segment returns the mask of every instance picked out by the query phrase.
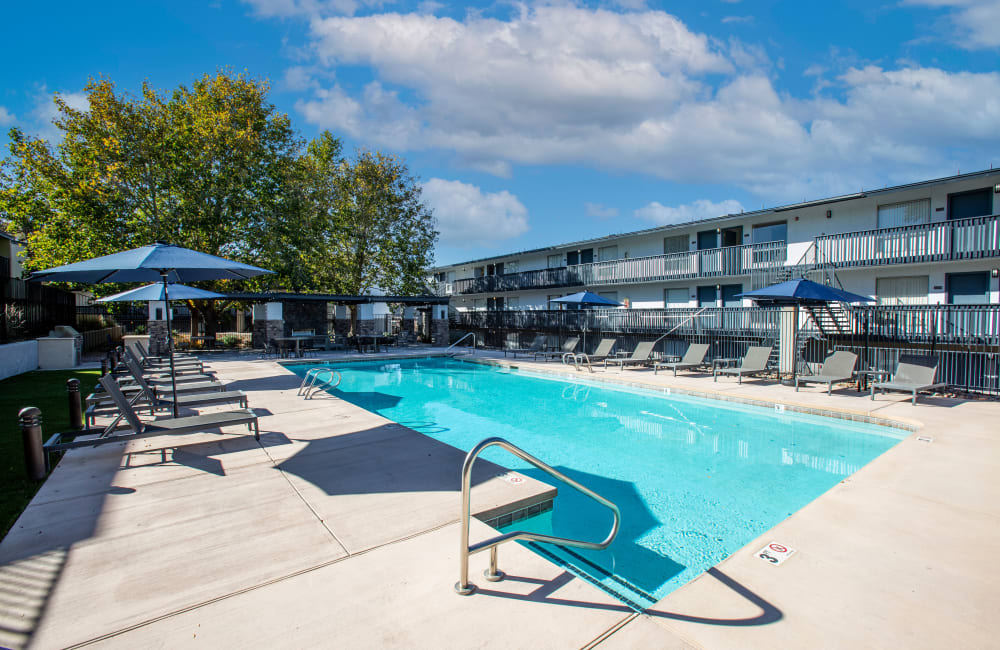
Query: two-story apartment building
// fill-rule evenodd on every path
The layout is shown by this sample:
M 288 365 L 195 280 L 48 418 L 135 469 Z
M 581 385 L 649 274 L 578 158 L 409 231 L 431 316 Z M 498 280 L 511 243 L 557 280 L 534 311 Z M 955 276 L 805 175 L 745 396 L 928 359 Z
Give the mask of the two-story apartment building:
M 460 311 L 550 309 L 549 300 L 585 289 L 623 303 L 628 308 L 728 307 L 744 305 L 738 294 L 801 274 L 838 284 L 849 291 L 872 296 L 881 304 L 998 304 L 998 268 L 1000 264 L 1000 170 L 988 170 L 847 195 L 551 246 L 437 267 L 430 271 L 438 294 L 451 296 L 451 306 Z

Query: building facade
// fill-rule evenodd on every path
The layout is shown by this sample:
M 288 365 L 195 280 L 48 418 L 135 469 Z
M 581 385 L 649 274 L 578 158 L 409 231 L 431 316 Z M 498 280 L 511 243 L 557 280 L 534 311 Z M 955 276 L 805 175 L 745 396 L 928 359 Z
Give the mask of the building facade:
M 1000 170 L 989 170 L 818 200 L 558 245 L 433 268 L 430 278 L 436 294 L 450 297 L 452 307 L 460 312 L 481 311 L 548 310 L 552 299 L 586 289 L 622 303 L 628 309 L 720 308 L 744 306 L 740 293 L 802 275 L 874 298 L 879 305 L 975 305 L 1000 303 L 1000 229 Z

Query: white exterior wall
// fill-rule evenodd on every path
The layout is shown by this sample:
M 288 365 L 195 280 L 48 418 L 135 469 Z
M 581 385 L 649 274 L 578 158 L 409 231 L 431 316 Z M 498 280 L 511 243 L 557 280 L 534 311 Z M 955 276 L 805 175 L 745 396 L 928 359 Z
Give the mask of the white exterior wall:
M 39 365 L 38 348 L 38 341 L 27 341 L 0 345 L 0 379 L 3 379 L 38 369 Z M 26 399 L 31 397 L 25 395 Z
M 597 262 L 599 249 L 606 246 L 618 246 L 618 259 L 662 255 L 664 238 L 682 235 L 688 236 L 688 251 L 697 250 L 697 232 L 743 226 L 743 244 L 751 243 L 753 225 L 785 221 L 787 225 L 787 264 L 798 264 L 818 236 L 871 230 L 878 228 L 877 211 L 879 205 L 931 198 L 931 222 L 947 221 L 947 202 L 950 194 L 1000 186 L 1000 170 L 981 176 L 900 189 L 856 198 L 791 209 L 779 208 L 749 215 L 735 215 L 728 219 L 697 222 L 645 233 L 620 235 L 578 244 L 556 246 L 549 250 L 492 258 L 488 260 L 438 267 L 436 271 L 454 271 L 456 280 L 473 278 L 475 267 L 504 262 L 505 272 L 521 272 L 548 268 L 548 256 L 558 254 L 565 266 L 567 252 L 592 248 Z M 956 261 L 917 265 L 888 264 L 856 269 L 838 269 L 837 274 L 846 290 L 874 296 L 876 278 L 915 275 L 929 275 L 929 303 L 946 303 L 945 274 L 989 270 L 1000 267 L 1000 257 L 986 260 Z M 696 305 L 697 286 L 743 283 L 743 290 L 749 290 L 748 277 L 742 276 L 737 278 L 699 278 L 668 282 L 591 286 L 592 291 L 617 291 L 620 303 L 627 298 L 632 308 L 663 308 L 665 288 L 688 288 L 691 307 Z M 547 296 L 565 295 L 579 291 L 581 287 L 558 287 L 545 290 L 499 292 L 489 295 L 517 299 L 517 309 L 547 309 Z M 451 305 L 461 311 L 472 308 L 477 299 L 485 309 L 485 295 L 463 296 L 454 294 Z M 991 278 L 991 302 L 998 303 L 998 278 Z M 1000 194 L 993 192 L 993 214 L 1000 213 Z

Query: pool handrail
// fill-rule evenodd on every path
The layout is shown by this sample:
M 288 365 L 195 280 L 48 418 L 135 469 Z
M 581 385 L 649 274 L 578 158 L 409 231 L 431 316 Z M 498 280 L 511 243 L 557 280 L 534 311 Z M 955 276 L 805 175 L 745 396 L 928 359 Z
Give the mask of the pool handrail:
M 594 550 L 604 550 L 614 541 L 620 527 L 621 516 L 619 508 L 612 502 L 555 469 L 504 439 L 495 436 L 483 440 L 469 451 L 463 464 L 461 479 L 462 487 L 462 505 L 460 529 L 460 580 L 453 587 L 459 595 L 471 595 L 477 587 L 468 580 L 469 556 L 487 549 L 491 551 L 489 569 L 483 572 L 485 579 L 491 582 L 502 580 L 505 574 L 497 569 L 497 547 L 503 543 L 516 540 L 530 540 Z M 590 542 L 525 531 L 512 531 L 469 545 L 471 495 L 471 471 L 476 459 L 486 449 L 492 446 L 498 446 L 574 488 L 612 511 L 614 519 L 610 533 L 600 542 Z
M 468 332 L 452 344 L 446 348 L 445 352 L 447 352 L 472 335 L 473 341 L 473 349 L 476 350 L 477 341 L 476 337 L 475 332 Z
M 307 400 L 311 399 L 314 394 L 320 390 L 327 388 L 336 388 L 342 382 L 342 375 L 335 369 L 328 367 L 315 367 L 308 370 L 304 376 L 297 393 L 298 396 L 303 396 Z M 324 381 L 318 378 L 324 373 L 329 373 L 330 377 Z

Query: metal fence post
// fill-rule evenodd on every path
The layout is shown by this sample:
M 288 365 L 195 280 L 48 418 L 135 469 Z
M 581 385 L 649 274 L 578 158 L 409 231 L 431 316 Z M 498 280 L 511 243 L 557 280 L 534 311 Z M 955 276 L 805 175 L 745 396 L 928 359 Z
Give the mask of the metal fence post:
M 19 412 L 19 419 L 22 432 L 22 437 L 25 465 L 27 476 L 30 480 L 39 481 L 45 478 L 47 468 L 45 454 L 42 442 L 41 417 L 41 411 L 36 407 L 26 407 Z
M 107 375 L 109 371 L 109 362 L 107 358 L 101 359 L 101 376 Z
M 69 416 L 70 428 L 77 430 L 84 428 L 81 402 L 80 383 L 79 379 L 72 378 L 67 381 Z

